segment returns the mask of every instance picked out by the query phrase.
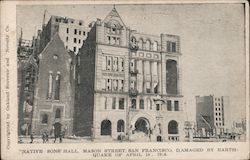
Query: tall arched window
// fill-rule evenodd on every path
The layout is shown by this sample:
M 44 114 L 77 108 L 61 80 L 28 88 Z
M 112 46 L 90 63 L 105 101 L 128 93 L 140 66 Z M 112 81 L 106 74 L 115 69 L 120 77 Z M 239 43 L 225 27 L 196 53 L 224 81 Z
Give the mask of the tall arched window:
M 53 82 L 53 75 L 52 77 L 53 72 L 51 72 L 49 73 L 48 86 L 47 99 L 51 99 L 52 98 L 52 94 Z
M 143 49 L 143 40 L 141 38 L 138 43 L 138 45 L 139 49 Z
M 140 99 L 140 109 L 144 109 L 144 100 L 142 99 Z
M 175 120 L 171 120 L 168 125 L 168 134 L 178 134 L 178 124 Z
M 146 41 L 146 47 L 145 45 L 146 50 L 150 50 L 151 46 L 150 47 L 151 44 L 149 40 Z
M 158 50 L 158 42 L 156 41 L 154 41 L 153 46 L 153 50 L 156 51 Z
M 111 130 L 112 126 L 112 125 L 110 121 L 108 120 L 103 120 L 101 123 L 101 135 L 111 135 L 112 131 L 112 128 Z
M 148 109 L 152 109 L 152 103 L 150 99 L 147 100 Z
M 123 120 L 119 120 L 117 123 L 117 132 L 124 132 L 124 121 Z
M 167 60 L 166 65 L 166 92 L 169 94 L 177 94 L 177 80 L 178 76 L 177 71 L 177 62 L 174 60 Z
M 59 100 L 60 98 L 60 72 L 58 72 L 55 80 L 55 97 L 54 98 L 55 100 Z
M 47 124 L 48 122 L 48 115 L 47 114 L 43 114 L 41 118 L 42 118 L 42 124 Z
M 61 110 L 58 108 L 57 107 L 55 114 L 55 118 L 61 118 Z
M 136 99 L 132 99 L 131 104 L 131 108 L 136 109 Z

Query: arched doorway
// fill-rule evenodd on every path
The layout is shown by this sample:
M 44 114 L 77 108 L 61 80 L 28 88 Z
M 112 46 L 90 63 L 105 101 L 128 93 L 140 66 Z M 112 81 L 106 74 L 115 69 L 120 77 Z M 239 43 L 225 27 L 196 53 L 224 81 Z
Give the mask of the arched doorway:
M 57 122 L 54 124 L 54 133 L 55 137 L 59 137 L 61 133 L 61 125 L 62 127 L 61 123 Z
M 148 134 L 150 126 L 148 120 L 144 118 L 139 118 L 135 123 L 135 131 L 140 132 L 145 132 L 143 133 Z
M 111 135 L 112 132 L 111 127 L 112 125 L 110 121 L 108 120 L 103 120 L 101 123 L 101 135 Z
M 157 136 L 157 142 L 161 142 L 162 141 L 162 137 L 161 136 Z
M 168 134 L 178 134 L 178 124 L 175 120 L 171 120 L 168 124 Z

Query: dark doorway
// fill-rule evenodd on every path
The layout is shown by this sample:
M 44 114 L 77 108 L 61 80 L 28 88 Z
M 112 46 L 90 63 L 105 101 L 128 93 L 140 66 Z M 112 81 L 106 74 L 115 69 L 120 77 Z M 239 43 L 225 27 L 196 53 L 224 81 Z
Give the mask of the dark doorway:
M 140 118 L 136 121 L 135 126 L 135 131 L 142 132 L 146 133 L 147 135 L 149 126 L 146 120 L 142 118 Z
M 157 136 L 157 142 L 161 142 L 162 141 L 162 137 L 161 136 Z
M 62 127 L 61 123 L 58 123 L 58 122 L 54 124 L 54 131 L 55 137 L 59 137 L 61 133 L 61 125 Z
M 101 135 L 111 135 L 111 130 L 112 132 L 111 127 L 111 122 L 108 120 L 103 120 L 101 124 Z

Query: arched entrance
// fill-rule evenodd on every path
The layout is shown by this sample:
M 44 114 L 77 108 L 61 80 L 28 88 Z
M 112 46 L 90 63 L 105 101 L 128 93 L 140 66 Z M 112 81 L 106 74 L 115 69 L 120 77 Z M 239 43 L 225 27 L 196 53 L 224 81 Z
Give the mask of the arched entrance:
M 168 134 L 178 134 L 178 124 L 175 120 L 171 120 L 168 125 Z
M 61 123 L 57 122 L 54 124 L 54 131 L 55 137 L 59 137 L 61 133 L 61 125 L 62 127 Z
M 110 137 L 112 132 L 111 127 L 112 125 L 110 121 L 108 120 L 103 120 L 101 123 L 101 135 L 110 135 Z
M 147 119 L 143 118 L 138 118 L 136 122 L 135 123 L 135 131 L 138 132 L 142 132 L 146 134 L 150 133 L 149 132 L 150 125 Z

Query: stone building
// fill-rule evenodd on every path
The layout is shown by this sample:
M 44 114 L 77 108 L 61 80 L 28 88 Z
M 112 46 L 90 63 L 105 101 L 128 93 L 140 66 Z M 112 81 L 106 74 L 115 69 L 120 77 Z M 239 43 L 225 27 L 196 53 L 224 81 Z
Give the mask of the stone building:
M 72 51 L 76 54 L 77 54 L 79 49 L 83 44 L 83 43 L 87 36 L 90 29 L 89 27 L 85 25 L 83 20 L 79 20 L 71 18 L 56 16 L 52 15 L 54 16 L 51 16 L 47 24 L 43 24 L 42 29 L 43 30 L 38 30 L 38 35 L 36 39 L 37 40 L 36 45 L 36 55 L 38 55 L 42 52 L 44 48 L 50 41 L 54 35 L 55 33 L 59 33 L 59 35 L 61 39 L 64 43 L 65 48 L 68 50 Z
M 199 97 L 201 96 L 196 96 L 196 117 L 197 129 L 199 133 L 200 136 L 208 136 L 222 134 L 226 132 L 227 130 L 231 130 L 232 123 L 232 119 L 231 114 L 229 103 L 229 97 L 227 96 L 219 96 L 209 95 L 211 96 L 207 96 Z
M 39 60 L 39 67 L 38 78 L 35 89 L 35 96 L 32 123 L 32 131 L 36 134 L 41 134 L 46 131 L 52 134 L 58 132 L 64 131 L 66 135 L 72 135 L 73 117 L 74 107 L 73 102 L 74 104 L 74 67 L 75 55 L 73 52 L 69 52 L 65 49 L 64 44 L 60 37 L 58 33 L 56 33 L 49 42 L 44 49 L 38 56 Z
M 74 134 L 81 136 L 92 136 L 97 139 L 105 139 L 114 140 L 126 138 L 132 141 L 183 141 L 184 135 L 183 125 L 185 120 L 184 109 L 182 104 L 181 81 L 181 60 L 180 41 L 179 36 L 166 34 L 156 35 L 142 34 L 127 27 L 122 20 L 116 9 L 114 7 L 104 20 L 97 19 L 90 32 L 76 59 L 76 82 L 75 101 Z

